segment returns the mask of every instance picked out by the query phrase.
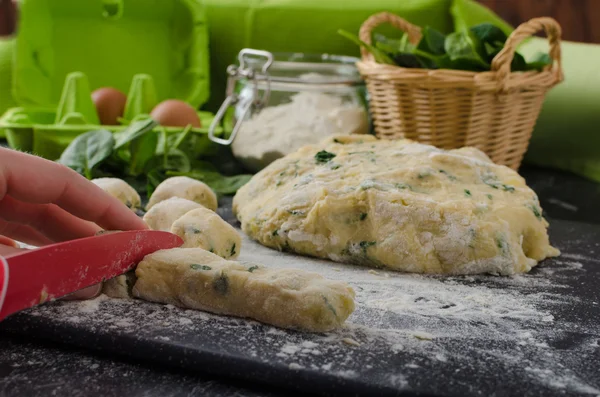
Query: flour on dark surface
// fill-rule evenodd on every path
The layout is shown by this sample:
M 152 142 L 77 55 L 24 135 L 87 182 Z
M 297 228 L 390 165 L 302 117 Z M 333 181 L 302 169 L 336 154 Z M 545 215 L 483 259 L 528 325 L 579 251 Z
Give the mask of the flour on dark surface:
M 600 324 L 592 315 L 599 312 L 598 294 L 582 295 L 578 289 L 582 280 L 593 278 L 600 282 L 594 251 L 598 246 L 586 246 L 584 250 L 572 249 L 568 243 L 557 244 L 564 253 L 561 257 L 545 262 L 529 274 L 510 277 L 478 276 L 456 277 L 436 277 L 404 274 L 345 265 L 277 252 L 261 246 L 245 238 L 243 242 L 240 260 L 261 263 L 267 266 L 302 269 L 317 272 L 329 278 L 347 281 L 356 291 L 356 310 L 343 329 L 325 334 L 310 334 L 284 330 L 245 320 L 134 300 L 115 300 L 103 296 L 93 301 L 51 303 L 30 311 L 26 317 L 75 327 L 91 334 L 127 335 L 142 340 L 152 340 L 156 345 L 213 351 L 275 366 L 284 366 L 290 371 L 316 372 L 350 380 L 365 381 L 397 390 L 407 389 L 433 393 L 441 390 L 457 395 L 513 394 L 516 387 L 521 395 L 600 395 L 600 375 L 597 368 L 600 361 Z

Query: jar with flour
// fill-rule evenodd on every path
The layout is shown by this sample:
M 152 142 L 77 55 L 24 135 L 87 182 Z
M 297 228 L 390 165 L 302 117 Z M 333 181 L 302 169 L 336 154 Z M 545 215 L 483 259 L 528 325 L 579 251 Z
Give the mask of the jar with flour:
M 239 65 L 231 65 L 227 71 L 229 76 L 227 97 L 209 130 L 209 138 L 218 144 L 231 145 L 234 156 L 251 171 L 258 171 L 277 159 L 305 145 L 318 143 L 328 136 L 336 134 L 364 134 L 369 132 L 369 122 L 366 101 L 366 89 L 354 64 L 357 58 L 325 55 L 289 54 L 274 54 L 264 51 L 245 49 L 238 55 Z M 228 139 L 217 138 L 212 132 L 225 116 L 233 123 L 232 132 Z

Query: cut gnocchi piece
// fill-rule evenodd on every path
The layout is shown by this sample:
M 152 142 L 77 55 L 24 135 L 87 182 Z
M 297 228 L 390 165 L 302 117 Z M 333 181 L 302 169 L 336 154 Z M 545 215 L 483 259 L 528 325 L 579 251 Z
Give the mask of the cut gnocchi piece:
M 171 233 L 176 234 L 184 240 L 184 244 L 180 248 L 202 248 L 223 258 L 228 259 L 233 259 L 238 257 L 241 249 L 241 237 L 234 227 L 225 221 L 217 213 L 205 208 L 198 208 L 188 212 L 176 220 L 171 227 Z
M 173 197 L 177 197 L 187 199 L 195 202 L 211 210 L 216 211 L 218 204 L 216 194 L 204 183 L 188 177 L 180 176 L 168 178 L 158 185 L 150 198 L 146 209 L 149 210 L 158 203 Z

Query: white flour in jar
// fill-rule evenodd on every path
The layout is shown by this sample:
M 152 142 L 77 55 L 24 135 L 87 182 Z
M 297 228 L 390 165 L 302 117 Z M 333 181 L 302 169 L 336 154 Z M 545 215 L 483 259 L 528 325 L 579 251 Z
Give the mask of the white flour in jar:
M 344 103 L 344 99 L 336 95 L 317 92 L 300 92 L 291 97 L 291 102 L 265 108 L 250 119 L 243 122 L 239 132 L 232 144 L 232 150 L 236 158 L 251 170 L 258 171 L 277 159 L 290 153 L 305 145 L 318 143 L 328 136 L 338 134 L 363 134 L 368 133 L 368 124 L 366 111 L 360 104 Z M 310 80 L 314 78 L 311 73 Z

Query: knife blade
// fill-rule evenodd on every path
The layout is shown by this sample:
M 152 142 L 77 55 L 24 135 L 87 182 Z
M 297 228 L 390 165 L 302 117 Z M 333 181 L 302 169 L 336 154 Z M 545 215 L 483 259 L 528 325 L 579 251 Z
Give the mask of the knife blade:
M 158 250 L 179 247 L 184 243 L 181 238 L 168 232 L 148 230 L 116 232 L 51 245 L 36 249 L 12 254 L 0 259 L 0 300 L 0 320 L 13 313 L 52 300 L 56 299 L 124 273 L 131 269 L 147 255 Z

